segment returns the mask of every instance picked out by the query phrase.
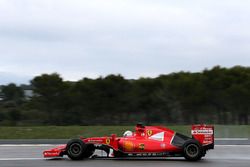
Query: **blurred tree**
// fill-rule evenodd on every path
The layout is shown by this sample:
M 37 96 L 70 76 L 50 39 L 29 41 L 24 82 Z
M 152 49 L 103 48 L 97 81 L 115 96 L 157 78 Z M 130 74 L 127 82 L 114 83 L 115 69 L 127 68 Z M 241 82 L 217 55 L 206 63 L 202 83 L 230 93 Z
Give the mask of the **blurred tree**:
M 0 122 L 10 121 L 14 124 L 20 123 L 39 124 L 64 125 L 69 125 L 128 124 L 133 124 L 137 122 L 143 122 L 149 124 L 181 124 L 204 123 L 229 124 L 249 124 L 250 118 L 250 67 L 245 67 L 237 66 L 230 68 L 225 68 L 216 66 L 209 70 L 205 69 L 203 72 L 197 73 L 183 72 L 173 73 L 166 75 L 161 75 L 156 78 L 141 78 L 134 80 L 128 80 L 120 75 L 111 75 L 94 79 L 84 78 L 76 82 L 63 81 L 59 74 L 43 74 L 34 78 L 31 82 L 34 91 L 34 95 L 31 99 L 25 101 L 22 89 L 14 84 L 10 84 L 2 87 L 2 93 L 4 98 L 0 103 Z
M 20 87 L 16 86 L 16 84 L 12 83 L 9 84 L 5 86 L 2 86 L 2 90 L 3 96 L 4 94 L 3 100 L 7 101 L 11 101 L 20 102 L 22 99 L 23 101 L 24 96 L 24 92 L 23 91 Z
M 35 77 L 31 82 L 32 86 L 33 86 L 34 96 L 32 99 L 34 106 L 38 108 L 47 114 L 45 119 L 45 123 L 50 124 L 60 124 L 60 122 L 63 124 L 61 121 L 62 120 L 61 118 L 64 113 L 61 111 L 63 111 L 60 106 L 64 104 L 66 102 L 62 99 L 65 86 L 65 85 L 62 79 L 58 74 L 54 73 L 52 74 L 44 74 L 40 76 Z

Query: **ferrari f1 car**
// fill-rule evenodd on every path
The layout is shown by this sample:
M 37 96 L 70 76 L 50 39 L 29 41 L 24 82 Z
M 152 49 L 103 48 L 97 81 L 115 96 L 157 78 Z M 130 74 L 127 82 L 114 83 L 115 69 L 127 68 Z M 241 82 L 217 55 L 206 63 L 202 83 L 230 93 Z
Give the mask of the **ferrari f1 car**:
M 94 157 L 95 150 L 102 150 L 106 152 L 105 156 L 117 158 L 118 157 L 141 157 L 145 156 L 170 157 L 185 157 L 186 160 L 194 161 L 199 160 L 204 157 L 207 151 L 214 148 L 214 127 L 210 125 L 192 125 L 192 129 L 191 131 L 192 137 L 189 137 L 176 132 L 165 127 L 159 126 L 144 126 L 141 124 L 137 124 L 134 132 L 128 131 L 124 133 L 123 137 L 117 137 L 114 133 L 110 136 L 85 138 L 82 137 L 78 139 L 71 139 L 67 144 L 59 146 L 50 150 L 43 151 L 43 154 L 45 158 L 61 157 L 67 155 L 70 159 L 75 160 L 81 160 L 87 158 Z

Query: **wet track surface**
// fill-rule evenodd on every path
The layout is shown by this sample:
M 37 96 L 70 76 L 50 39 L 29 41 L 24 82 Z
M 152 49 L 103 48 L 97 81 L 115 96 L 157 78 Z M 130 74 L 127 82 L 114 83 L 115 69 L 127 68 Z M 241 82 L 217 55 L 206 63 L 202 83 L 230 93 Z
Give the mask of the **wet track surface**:
M 209 151 L 206 156 L 203 160 L 196 162 L 189 162 L 181 158 L 141 158 L 119 159 L 89 159 L 81 161 L 71 161 L 66 157 L 58 159 L 49 159 L 45 160 L 42 156 L 42 151 L 49 148 L 53 147 L 52 145 L 46 146 L 36 145 L 38 146 L 28 145 L 24 145 L 20 146 L 16 145 L 0 145 L 0 166 L 7 167 L 70 167 L 68 166 L 77 167 L 81 167 L 85 166 L 90 167 L 119 167 L 131 167 L 129 166 L 138 167 L 158 167 L 162 166 L 185 167 L 199 166 L 206 167 L 214 166 L 229 167 L 250 167 L 250 146 L 248 145 L 234 146 L 236 145 L 217 145 L 214 150 Z
M 52 167 L 85 167 L 83 166 L 92 167 L 131 167 L 129 166 L 138 167 L 160 167 L 164 166 L 179 167 L 194 167 L 198 166 L 209 167 L 249 167 L 249 161 L 243 160 L 205 160 L 198 162 L 194 162 L 178 161 L 166 160 L 162 161 L 158 160 L 145 160 L 141 161 L 135 160 L 111 160 L 113 161 L 96 160 L 74 161 L 74 162 L 62 160 L 58 161 L 47 161 L 37 160 L 29 161 L 25 160 L 22 160 L 18 161 L 7 161 L 1 162 L 1 166 L 10 167 L 47 167 L 45 166 Z

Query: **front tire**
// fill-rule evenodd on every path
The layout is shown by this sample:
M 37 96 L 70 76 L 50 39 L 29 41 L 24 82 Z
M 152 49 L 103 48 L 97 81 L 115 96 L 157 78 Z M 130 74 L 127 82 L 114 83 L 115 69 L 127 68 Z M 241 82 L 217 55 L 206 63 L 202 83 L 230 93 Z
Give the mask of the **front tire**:
M 203 149 L 201 145 L 198 141 L 194 140 L 189 140 L 187 141 L 186 141 L 183 147 L 183 151 L 185 159 L 191 161 L 196 161 L 201 159 L 203 155 Z
M 86 145 L 82 140 L 78 139 L 74 139 L 70 140 L 67 144 L 66 151 L 69 158 L 73 160 L 82 160 L 84 157 L 84 152 L 86 149 Z

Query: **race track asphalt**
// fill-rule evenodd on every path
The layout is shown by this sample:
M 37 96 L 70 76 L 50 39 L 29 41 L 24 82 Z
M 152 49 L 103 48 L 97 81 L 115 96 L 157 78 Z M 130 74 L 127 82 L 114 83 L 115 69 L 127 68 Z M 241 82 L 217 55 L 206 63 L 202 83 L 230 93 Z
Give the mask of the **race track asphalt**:
M 0 166 L 3 167 L 107 167 L 159 167 L 165 166 L 178 167 L 194 167 L 198 166 L 207 167 L 250 167 L 250 145 L 216 145 L 214 150 L 209 151 L 205 157 L 201 161 L 195 162 L 189 162 L 181 158 L 142 158 L 120 159 L 90 159 L 79 161 L 71 161 L 66 157 L 58 159 L 44 159 L 42 156 L 42 151 L 51 148 L 55 145 L 0 145 Z

